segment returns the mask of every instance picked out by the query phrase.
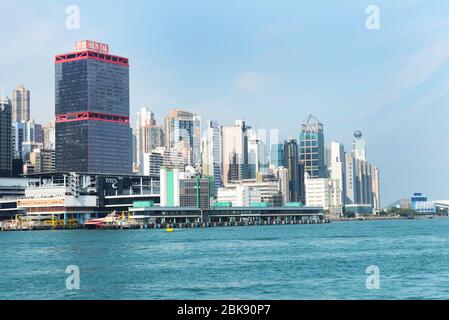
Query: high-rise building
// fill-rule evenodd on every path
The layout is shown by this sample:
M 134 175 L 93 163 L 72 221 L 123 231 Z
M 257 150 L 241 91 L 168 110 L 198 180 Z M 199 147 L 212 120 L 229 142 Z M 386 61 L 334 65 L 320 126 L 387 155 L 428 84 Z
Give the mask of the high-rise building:
M 310 178 L 325 178 L 326 176 L 325 158 L 323 125 L 314 115 L 310 115 L 305 123 L 301 125 L 300 142 L 300 159 L 306 173 L 308 173 Z
M 13 153 L 12 142 L 12 107 L 10 99 L 6 97 L 0 97 L 0 177 L 11 177 L 12 173 L 12 157 Z
M 30 121 L 30 91 L 25 89 L 24 85 L 22 83 L 18 88 L 18 89 L 13 91 L 12 106 L 12 122 Z
M 283 149 L 284 145 L 282 144 L 272 144 L 271 147 L 271 151 L 270 166 L 274 168 L 280 167 L 284 166 L 284 151 Z
M 55 151 L 51 150 L 36 148 L 29 154 L 28 159 L 25 163 L 23 167 L 23 174 L 46 173 L 55 172 Z
M 248 178 L 253 179 L 256 177 L 257 173 L 261 172 L 262 165 L 263 151 L 263 142 L 259 138 L 256 131 L 252 129 L 248 129 Z
M 338 142 L 332 141 L 330 147 L 328 151 L 328 160 L 327 162 L 329 174 L 329 178 L 333 179 L 338 184 L 338 188 L 341 193 L 340 197 L 343 205 L 346 197 L 346 170 L 344 145 Z
M 43 127 L 44 133 L 44 149 L 51 150 L 55 150 L 55 122 L 53 121 Z
M 222 126 L 222 154 L 223 176 L 223 183 L 226 184 L 230 182 L 248 178 L 248 144 L 247 127 L 244 120 L 237 120 L 233 126 Z
M 148 176 L 155 177 L 159 177 L 160 175 L 160 170 L 162 166 L 163 168 L 164 162 L 164 148 L 159 148 L 143 154 L 143 163 L 142 161 L 141 165 L 143 168 L 143 175 Z
M 306 204 L 307 206 L 312 207 L 321 207 L 325 210 L 327 210 L 331 213 L 340 215 L 342 212 L 342 194 L 339 188 L 339 183 L 337 180 L 328 178 L 317 178 L 311 179 L 307 173 L 305 173 Z
M 274 173 L 279 182 L 279 189 L 281 192 L 283 199 L 283 203 L 285 204 L 289 202 L 290 202 L 289 197 L 289 172 L 287 168 L 281 166 L 274 169 Z
M 175 148 L 179 150 L 184 149 L 184 153 L 187 153 L 190 149 L 190 164 L 197 166 L 201 164 L 201 117 L 195 114 L 183 110 L 175 109 L 170 111 L 169 115 L 165 118 L 164 135 L 166 148 Z
M 214 180 L 215 191 L 222 186 L 222 165 L 221 161 L 222 155 L 222 145 L 221 128 L 216 121 L 208 121 L 206 130 L 205 135 L 202 140 L 202 173 L 207 176 L 212 176 Z
M 76 43 L 76 51 L 70 53 L 57 55 L 55 59 L 55 103 L 56 125 L 56 171 L 91 173 L 131 174 L 132 169 L 132 145 L 129 117 L 130 110 L 129 103 L 129 59 L 109 54 L 109 45 L 88 41 L 81 41 Z
M 14 158 L 19 159 L 26 161 L 26 157 L 23 149 L 23 145 L 27 143 L 30 144 L 39 143 L 43 144 L 43 131 L 42 126 L 36 124 L 32 119 L 28 121 L 21 121 L 12 123 L 12 130 L 13 148 L 14 152 L 13 154 Z M 29 153 L 33 150 L 28 150 Z
M 350 212 L 363 214 L 372 213 L 374 202 L 372 174 L 372 166 L 366 159 L 365 142 L 361 139 L 362 135 L 360 131 L 356 131 L 354 134 L 353 149 L 351 154 L 346 154 L 346 185 L 345 190 L 346 194 L 345 205 L 345 209 L 346 213 Z
M 367 161 L 366 152 L 366 143 L 364 139 L 362 137 L 362 133 L 360 130 L 356 130 L 354 134 L 353 147 L 352 151 L 355 158 L 359 160 L 366 161 Z
M 303 191 L 301 182 L 304 178 L 301 174 L 301 170 L 300 166 L 298 148 L 298 144 L 296 138 L 290 137 L 285 141 L 284 146 L 284 166 L 288 169 L 289 183 L 289 191 L 288 202 L 301 202 L 304 200 L 302 196 Z
M 380 210 L 380 184 L 379 169 L 377 166 L 373 166 L 372 173 L 372 184 L 373 200 L 374 211 Z
M 140 112 L 137 113 L 137 121 L 135 129 L 136 141 L 136 156 L 137 162 L 139 165 L 141 175 L 144 169 L 140 164 L 142 162 L 142 158 L 145 153 L 149 153 L 155 149 L 159 147 L 163 146 L 164 142 L 163 127 L 156 125 L 156 121 L 154 117 L 154 113 L 148 110 L 148 108 L 141 108 Z

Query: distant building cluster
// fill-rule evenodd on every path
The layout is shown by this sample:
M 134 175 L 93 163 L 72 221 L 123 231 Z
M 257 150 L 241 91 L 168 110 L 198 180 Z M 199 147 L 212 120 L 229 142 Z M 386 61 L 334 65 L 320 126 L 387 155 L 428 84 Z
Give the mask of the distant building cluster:
M 36 123 L 30 116 L 31 97 L 30 92 L 21 84 L 18 89 L 12 91 L 12 99 L 5 96 L 0 97 L 0 120 L 1 124 L 0 141 L 0 172 L 2 177 L 18 177 L 22 174 L 45 172 L 49 172 L 55 169 L 55 131 L 54 122 L 44 126 Z
M 108 45 L 105 52 L 77 45 L 73 53 L 60 54 L 55 57 L 55 120 L 44 126 L 35 123 L 30 117 L 31 93 L 22 85 L 12 92 L 12 99 L 0 97 L 0 176 L 5 177 L 18 177 L 22 175 L 29 177 L 47 177 L 40 185 L 46 185 L 45 196 L 50 197 L 48 186 L 52 172 L 63 187 L 80 185 L 76 178 L 92 175 L 99 177 L 126 176 L 149 177 L 151 188 L 157 182 L 161 206 L 189 206 L 207 209 L 212 206 L 257 207 L 319 207 L 331 214 L 370 214 L 380 209 L 380 192 L 379 169 L 368 161 L 365 141 L 360 131 L 355 132 L 351 152 L 345 152 L 343 144 L 333 141 L 326 147 L 323 124 L 312 114 L 301 124 L 297 134 L 284 140 L 279 138 L 276 130 L 256 129 L 245 120 L 238 120 L 231 124 L 222 124 L 214 120 L 203 122 L 201 116 L 183 109 L 173 109 L 165 117 L 162 123 L 157 123 L 154 112 L 145 107 L 139 109 L 133 129 L 130 124 L 129 64 L 128 58 L 110 54 Z M 138 178 L 136 188 L 132 188 L 129 195 L 146 194 L 138 186 L 144 187 Z M 26 192 L 38 198 L 37 192 Z M 50 213 L 48 206 L 41 213 Z M 103 182 L 97 182 L 96 186 L 104 186 Z

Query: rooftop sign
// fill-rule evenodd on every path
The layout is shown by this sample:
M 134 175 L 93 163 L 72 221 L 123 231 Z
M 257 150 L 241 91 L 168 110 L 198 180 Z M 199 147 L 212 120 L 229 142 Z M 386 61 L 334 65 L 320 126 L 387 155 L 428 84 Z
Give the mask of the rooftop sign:
M 84 41 L 80 41 L 76 42 L 75 47 L 75 51 L 79 51 L 90 50 L 105 53 L 109 53 L 109 45 L 101 43 L 88 40 L 82 40 Z

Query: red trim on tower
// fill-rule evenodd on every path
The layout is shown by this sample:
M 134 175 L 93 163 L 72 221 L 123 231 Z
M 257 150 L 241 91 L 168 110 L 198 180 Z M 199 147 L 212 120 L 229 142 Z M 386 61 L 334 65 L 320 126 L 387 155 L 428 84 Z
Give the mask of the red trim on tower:
M 56 115 L 56 123 L 76 122 L 79 121 L 99 121 L 116 123 L 125 124 L 129 124 L 129 117 L 122 116 L 95 112 L 74 112 L 76 113 L 62 114 Z
M 86 51 L 75 52 L 57 55 L 55 58 L 55 64 L 60 64 L 62 63 L 76 61 L 89 59 L 94 60 L 106 62 L 110 63 L 129 67 L 129 60 L 126 58 L 108 54 L 104 53 L 86 50 Z

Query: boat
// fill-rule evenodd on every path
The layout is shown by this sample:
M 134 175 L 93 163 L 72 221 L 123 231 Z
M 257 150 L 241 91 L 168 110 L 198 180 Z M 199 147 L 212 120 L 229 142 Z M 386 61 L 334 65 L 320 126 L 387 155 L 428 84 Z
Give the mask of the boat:
M 174 232 L 174 228 L 167 228 L 166 231 L 167 232 L 171 233 Z
M 96 218 L 87 220 L 84 224 L 85 229 L 101 229 L 114 228 L 118 226 L 120 226 L 120 216 L 114 212 L 112 213 L 107 215 L 106 217 L 102 218 Z

